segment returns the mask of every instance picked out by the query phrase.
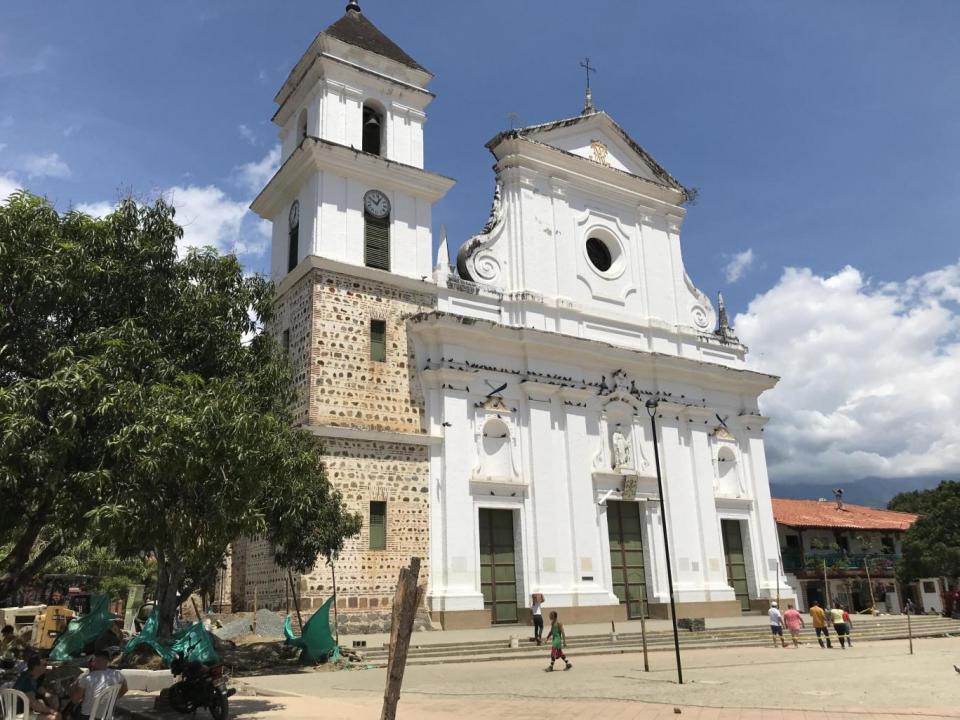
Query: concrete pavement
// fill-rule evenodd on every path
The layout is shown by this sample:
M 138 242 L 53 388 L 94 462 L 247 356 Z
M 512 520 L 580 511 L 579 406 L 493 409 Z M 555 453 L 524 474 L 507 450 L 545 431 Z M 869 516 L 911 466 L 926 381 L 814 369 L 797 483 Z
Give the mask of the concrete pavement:
M 740 717 L 774 718 L 837 717 L 911 716 L 960 717 L 955 699 L 960 695 L 960 678 L 951 667 L 960 656 L 960 641 L 952 639 L 915 640 L 916 655 L 909 656 L 906 642 L 858 643 L 853 649 L 822 650 L 816 645 L 798 649 L 750 648 L 695 650 L 683 653 L 685 685 L 676 685 L 673 653 L 651 654 L 652 672 L 644 673 L 640 654 L 575 658 L 572 672 L 543 673 L 547 660 L 518 660 L 508 663 L 410 667 L 405 676 L 400 718 L 454 717 L 541 718 L 565 712 L 613 717 L 656 717 L 681 706 L 684 715 L 713 720 Z M 354 720 L 377 717 L 385 676 L 384 671 L 305 672 L 247 680 L 262 690 L 290 692 L 304 696 L 301 700 L 272 698 L 288 705 L 280 717 L 348 717 Z
M 960 638 L 914 640 L 915 654 L 909 656 L 907 641 L 859 642 L 851 649 L 824 650 L 815 645 L 783 650 L 772 646 L 683 650 L 685 685 L 677 685 L 672 652 L 651 653 L 651 673 L 644 672 L 640 653 L 572 658 L 574 670 L 544 673 L 547 658 L 506 662 L 408 667 L 397 717 L 410 720 L 458 717 L 531 720 L 558 716 L 657 720 L 676 717 L 675 706 L 689 720 L 896 720 L 909 717 L 959 718 L 960 677 L 951 666 L 960 659 Z M 232 717 L 262 720 L 294 720 L 323 718 L 378 719 L 385 680 L 385 670 L 309 671 L 242 679 L 258 695 L 231 698 Z M 152 696 L 123 698 L 124 707 L 150 711 Z M 163 720 L 183 720 L 181 716 L 171 715 Z

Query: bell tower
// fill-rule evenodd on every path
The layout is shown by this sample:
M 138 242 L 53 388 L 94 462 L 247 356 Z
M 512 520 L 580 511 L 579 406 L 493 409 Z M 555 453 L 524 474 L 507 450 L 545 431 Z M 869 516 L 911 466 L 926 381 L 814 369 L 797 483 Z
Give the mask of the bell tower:
M 361 534 L 348 540 L 336 561 L 337 599 L 341 619 L 355 609 L 370 631 L 389 630 L 392 582 L 411 556 L 421 557 L 427 566 L 430 552 L 430 438 L 413 345 L 407 334 L 407 318 L 436 305 L 438 286 L 433 282 L 431 207 L 454 185 L 452 180 L 424 169 L 423 129 L 432 95 L 426 88 L 433 76 L 376 27 L 352 0 L 342 17 L 317 35 L 275 96 L 282 165 L 251 205 L 256 214 L 272 223 L 272 276 L 277 289 L 276 311 L 269 329 L 287 349 L 298 394 L 295 421 L 323 439 L 325 471 L 349 509 L 362 517 Z M 245 567 L 246 579 L 235 587 L 249 606 L 256 587 L 260 603 L 283 602 L 286 571 L 272 566 L 270 549 L 260 539 L 233 546 L 238 567 Z M 299 578 L 301 596 L 308 607 L 318 607 L 333 593 L 333 575 L 322 557 L 318 566 Z
M 281 168 L 252 203 L 252 210 L 272 224 L 271 276 L 278 283 L 312 256 L 418 279 L 432 274 L 431 207 L 451 188 L 453 180 L 424 170 L 423 132 L 427 107 L 434 97 L 426 88 L 434 76 L 385 35 L 364 15 L 357 1 L 350 0 L 342 17 L 317 35 L 275 96 L 277 110 L 272 119 L 278 125 L 281 144 Z

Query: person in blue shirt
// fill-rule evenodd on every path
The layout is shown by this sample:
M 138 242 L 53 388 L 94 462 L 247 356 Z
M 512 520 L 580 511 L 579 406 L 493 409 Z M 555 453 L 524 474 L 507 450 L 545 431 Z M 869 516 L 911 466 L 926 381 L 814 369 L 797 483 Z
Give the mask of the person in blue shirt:
M 49 706 L 40 696 L 40 681 L 46 670 L 46 666 L 43 660 L 35 655 L 28 658 L 27 663 L 27 669 L 21 674 L 13 685 L 13 689 L 23 692 L 28 698 L 31 712 L 36 715 L 42 720 L 61 720 L 61 715 L 57 710 Z M 24 711 L 18 707 L 18 713 Z

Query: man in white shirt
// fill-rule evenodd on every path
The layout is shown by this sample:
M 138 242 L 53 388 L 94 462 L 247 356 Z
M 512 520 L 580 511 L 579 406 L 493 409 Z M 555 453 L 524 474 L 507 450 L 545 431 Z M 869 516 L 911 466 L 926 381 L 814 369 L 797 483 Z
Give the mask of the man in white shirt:
M 71 701 L 75 704 L 80 704 L 80 720 L 89 720 L 90 715 L 95 697 L 100 690 L 111 685 L 120 685 L 119 697 L 123 695 L 128 691 L 127 683 L 122 673 L 118 670 L 109 667 L 109 654 L 105 651 L 97 651 L 94 656 L 90 671 L 78 679 L 71 690 Z
M 775 601 L 772 601 L 768 612 L 774 647 L 777 648 L 777 639 L 778 637 L 783 648 L 787 648 L 783 634 L 783 616 Z

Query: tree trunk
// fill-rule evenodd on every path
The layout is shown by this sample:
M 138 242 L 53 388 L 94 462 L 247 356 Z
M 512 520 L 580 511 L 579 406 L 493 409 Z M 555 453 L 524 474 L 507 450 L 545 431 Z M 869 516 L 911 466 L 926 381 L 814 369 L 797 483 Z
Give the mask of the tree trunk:
M 30 582 L 63 550 L 64 544 L 61 540 L 54 540 L 47 544 L 36 556 L 24 563 L 18 563 L 18 567 L 9 567 L 0 577 L 0 599 L 9 596 L 19 591 L 22 587 Z
M 157 552 L 157 590 L 155 611 L 158 615 L 158 627 L 157 632 L 159 640 L 169 640 L 173 633 L 173 626 L 178 606 L 178 592 L 183 579 L 184 571 L 182 564 L 178 559 L 168 558 L 163 552 Z

